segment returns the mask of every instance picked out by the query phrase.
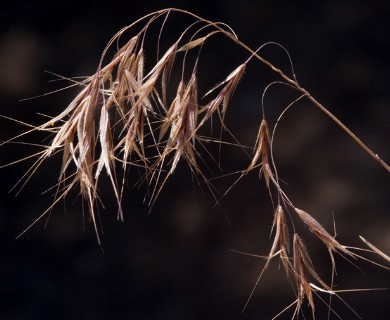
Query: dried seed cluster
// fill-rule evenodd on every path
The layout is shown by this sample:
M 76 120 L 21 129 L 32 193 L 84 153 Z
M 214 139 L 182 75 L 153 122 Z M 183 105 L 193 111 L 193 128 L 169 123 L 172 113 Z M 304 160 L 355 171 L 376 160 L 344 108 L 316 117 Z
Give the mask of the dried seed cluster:
M 37 127 L 33 127 L 28 133 L 35 130 L 46 132 L 53 136 L 52 142 L 35 155 L 38 159 L 25 176 L 26 182 L 44 161 L 56 153 L 62 152 L 62 166 L 59 176 L 55 204 L 77 186 L 88 207 L 89 216 L 94 226 L 99 244 L 100 236 L 95 210 L 99 201 L 98 186 L 100 175 L 104 172 L 109 176 L 118 205 L 118 220 L 124 220 L 121 204 L 127 173 L 131 168 L 143 169 L 143 180 L 152 189 L 149 205 L 153 204 L 167 180 L 175 171 L 180 159 L 184 159 L 195 173 L 203 176 L 197 161 L 198 156 L 197 145 L 201 141 L 199 130 L 215 116 L 225 127 L 224 120 L 230 100 L 245 71 L 250 60 L 256 59 L 268 66 L 281 77 L 284 82 L 297 90 L 302 97 L 306 97 L 335 121 L 371 155 L 372 152 L 304 89 L 299 85 L 295 78 L 291 79 L 240 41 L 229 27 L 220 23 L 215 23 L 177 9 L 167 9 L 146 16 L 118 32 L 107 45 L 96 73 L 83 81 L 75 83 L 82 88 L 80 92 L 62 113 Z M 332 280 L 335 269 L 334 252 L 349 258 L 359 257 L 327 232 L 324 227 L 308 213 L 295 207 L 280 186 L 272 155 L 272 137 L 264 114 L 255 144 L 253 157 L 246 169 L 242 171 L 241 178 L 257 168 L 263 174 L 272 202 L 277 194 L 273 225 L 274 239 L 263 270 L 267 269 L 271 260 L 278 256 L 295 289 L 296 300 L 294 316 L 298 316 L 305 298 L 311 308 L 313 319 L 315 315 L 315 304 L 313 294 L 320 291 L 334 295 L 333 284 L 328 285 L 317 273 L 301 236 L 295 231 L 294 221 L 301 221 L 327 247 L 332 265 Z M 249 52 L 251 58 L 238 66 L 217 85 L 200 98 L 197 69 L 200 50 L 207 40 L 219 32 Z M 148 28 L 160 18 L 164 20 L 161 31 L 171 11 L 186 13 L 196 19 L 157 60 L 148 72 L 145 63 L 144 45 Z M 142 23 L 142 29 L 126 43 L 118 49 L 115 55 L 108 63 L 104 64 L 107 53 L 123 35 Z M 173 87 L 169 76 L 180 58 L 182 77 L 175 89 L 174 98 L 169 98 L 168 89 Z M 184 69 L 190 64 L 186 59 L 191 49 L 199 49 L 188 78 Z M 387 255 L 364 240 L 374 252 L 388 259 Z M 122 179 L 118 178 L 118 166 L 122 167 Z M 387 165 L 376 156 L 376 160 L 389 170 Z M 36 221 L 48 213 L 49 207 Z M 21 135 L 6 142 L 16 141 Z

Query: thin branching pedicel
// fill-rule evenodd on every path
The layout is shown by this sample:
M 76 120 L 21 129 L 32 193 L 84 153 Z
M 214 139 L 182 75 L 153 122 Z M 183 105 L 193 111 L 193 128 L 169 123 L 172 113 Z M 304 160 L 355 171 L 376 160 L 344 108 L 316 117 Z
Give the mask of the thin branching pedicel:
M 281 78 L 276 83 L 282 83 L 295 90 L 299 96 L 281 114 L 272 131 L 263 111 L 263 115 L 254 144 L 253 155 L 246 168 L 239 172 L 239 180 L 256 170 L 263 176 L 274 208 L 274 219 L 271 232 L 273 241 L 264 266 L 244 307 L 247 307 L 263 273 L 269 266 L 272 259 L 278 256 L 296 294 L 294 318 L 301 314 L 301 307 L 306 299 L 311 310 L 311 316 L 315 318 L 315 295 L 319 292 L 337 296 L 333 286 L 336 265 L 335 253 L 348 260 L 362 258 L 349 247 L 342 245 L 310 214 L 296 207 L 281 187 L 272 151 L 275 129 L 286 110 L 294 105 L 296 101 L 306 98 L 343 129 L 352 139 L 389 172 L 390 167 L 370 149 L 336 117 L 305 90 L 297 81 L 293 72 L 292 79 L 258 54 L 265 46 L 253 50 L 240 41 L 231 28 L 224 24 L 212 22 L 185 11 L 177 9 L 166 9 L 148 15 L 119 31 L 109 42 L 103 53 L 96 73 L 81 82 L 70 81 L 81 88 L 80 92 L 63 112 L 37 127 L 13 120 L 29 127 L 29 131 L 1 144 L 18 142 L 21 137 L 34 131 L 40 131 L 52 136 L 51 143 L 43 147 L 42 151 L 13 163 L 38 158 L 19 183 L 23 187 L 43 162 L 58 152 L 62 152 L 62 166 L 59 174 L 54 203 L 50 208 L 39 216 L 22 234 L 43 217 L 77 185 L 86 205 L 100 245 L 101 241 L 96 211 L 100 201 L 98 193 L 100 178 L 103 171 L 108 176 L 118 205 L 118 219 L 123 220 L 125 216 L 121 206 L 128 171 L 135 168 L 142 173 L 140 179 L 148 188 L 148 205 L 153 206 L 168 179 L 175 173 L 180 160 L 185 160 L 193 173 L 208 185 L 212 193 L 213 187 L 199 165 L 201 154 L 199 146 L 207 139 L 199 134 L 203 127 L 215 118 L 219 121 L 222 128 L 229 132 L 225 120 L 232 97 L 251 61 L 259 61 Z M 248 54 L 247 60 L 237 66 L 229 73 L 221 77 L 221 82 L 206 93 L 199 92 L 198 83 L 204 80 L 199 77 L 198 70 L 202 49 L 216 34 L 223 35 Z M 196 20 L 183 33 L 160 54 L 154 64 L 145 65 L 145 42 L 149 40 L 148 28 L 153 24 L 161 23 L 160 35 L 157 40 L 159 53 L 161 37 L 168 19 L 173 12 L 185 14 Z M 328 285 L 317 272 L 302 237 L 293 225 L 299 221 L 327 248 L 332 267 L 332 281 Z M 389 262 L 390 257 L 362 238 L 371 250 Z M 135 34 L 121 47 L 120 40 L 141 26 L 141 30 Z M 113 49 L 115 44 L 118 48 L 113 58 L 106 63 L 108 52 Z M 182 78 L 175 82 L 169 77 L 174 69 Z M 196 57 L 194 63 L 187 57 L 194 52 Z M 288 52 L 280 44 L 268 43 L 283 48 L 291 62 Z M 214 142 L 223 144 L 222 138 L 216 138 Z M 333 312 L 329 301 L 329 312 Z M 172 99 L 169 92 L 175 92 Z M 238 142 L 239 148 L 245 148 Z

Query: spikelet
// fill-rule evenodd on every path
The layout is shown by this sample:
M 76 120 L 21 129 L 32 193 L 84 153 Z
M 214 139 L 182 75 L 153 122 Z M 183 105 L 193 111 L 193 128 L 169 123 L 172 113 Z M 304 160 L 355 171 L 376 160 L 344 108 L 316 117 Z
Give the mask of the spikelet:
M 236 88 L 244 73 L 246 68 L 246 64 L 244 63 L 239 66 L 232 72 L 229 75 L 224 81 L 206 93 L 205 97 L 212 93 L 214 91 L 221 86 L 223 87 L 218 94 L 214 99 L 201 109 L 201 112 L 205 111 L 205 114 L 199 124 L 200 128 L 217 110 L 222 114 L 221 119 L 223 123 L 223 118 L 226 111 L 231 98 Z M 222 106 L 222 110 L 218 109 Z
M 198 111 L 198 107 L 197 80 L 195 71 L 186 87 L 183 82 L 179 86 L 177 95 L 168 114 L 168 123 L 170 123 L 170 132 L 166 150 L 169 154 L 173 149 L 175 152 L 170 171 L 171 175 L 173 173 L 181 156 L 184 156 L 188 163 L 193 167 L 197 167 L 194 150 L 194 146 L 196 138 L 196 134 Z M 164 126 L 160 135 L 163 134 L 166 129 Z
M 274 257 L 276 252 L 278 251 L 281 260 L 287 275 L 290 269 L 288 253 L 289 249 L 289 235 L 287 222 L 285 216 L 284 211 L 281 205 L 278 205 L 276 209 L 274 214 L 274 218 L 272 227 L 272 231 L 274 228 L 275 230 L 274 240 L 267 258 L 267 262 L 264 268 L 265 269 L 269 266 L 270 260 Z
M 254 155 L 251 162 L 248 167 L 245 171 L 245 175 L 246 174 L 255 168 L 259 163 L 261 168 L 261 172 L 263 173 L 266 184 L 268 189 L 270 188 L 270 180 L 275 184 L 278 189 L 279 187 L 275 179 L 269 164 L 269 159 L 268 150 L 270 143 L 270 135 L 268 126 L 267 122 L 264 118 L 261 122 L 258 132 L 255 146 Z
M 306 249 L 302 241 L 296 232 L 293 237 L 293 261 L 294 273 L 297 291 L 297 305 L 296 310 L 300 311 L 303 300 L 306 295 L 310 306 L 312 310 L 313 319 L 315 319 L 314 315 L 315 311 L 315 306 L 313 298 L 312 291 L 309 280 L 308 281 L 305 271 L 309 269 L 310 273 L 315 273 L 314 268 L 311 261 Z
M 350 251 L 344 246 L 339 243 L 334 237 L 329 234 L 323 226 L 319 224 L 317 220 L 314 219 L 311 215 L 304 211 L 297 208 L 293 208 L 303 222 L 308 226 L 309 230 L 317 236 L 325 245 L 331 252 L 343 253 L 348 255 L 354 257 L 351 251 Z

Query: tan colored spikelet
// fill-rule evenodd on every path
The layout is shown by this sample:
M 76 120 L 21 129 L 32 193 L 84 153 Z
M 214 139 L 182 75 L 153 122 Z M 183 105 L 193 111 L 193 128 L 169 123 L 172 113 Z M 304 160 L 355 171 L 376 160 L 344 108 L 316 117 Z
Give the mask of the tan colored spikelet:
M 359 236 L 360 239 L 372 250 L 388 262 L 390 262 L 390 256 L 386 254 L 378 248 L 364 238 L 365 237 Z
M 275 211 L 272 229 L 276 229 L 275 230 L 274 240 L 269 253 L 266 265 L 265 264 L 264 270 L 269 266 L 270 261 L 274 256 L 277 250 L 279 250 L 279 255 L 285 270 L 288 275 L 288 273 L 290 268 L 290 264 L 288 255 L 289 247 L 289 242 L 288 227 L 284 212 L 282 206 L 278 205 Z
M 96 134 L 95 129 L 95 114 L 99 92 L 99 82 L 97 77 L 91 77 L 89 82 L 81 93 L 72 102 L 65 112 L 55 118 L 54 122 L 61 121 L 69 114 L 69 117 L 62 125 L 56 134 L 51 145 L 47 150 L 47 157 L 56 150 L 62 148 L 64 151 L 60 179 L 64 178 L 68 167 L 71 161 L 76 165 L 76 171 L 72 180 L 65 189 L 61 197 L 65 197 L 67 193 L 75 184 L 79 184 L 80 192 L 83 198 L 87 202 L 91 219 L 93 223 L 98 241 L 100 243 L 99 233 L 94 211 L 94 207 L 97 196 L 93 174 L 95 151 Z
M 101 148 L 101 153 L 95 174 L 95 179 L 97 181 L 103 167 L 105 167 L 108 175 L 111 175 L 111 168 L 114 164 L 113 161 L 114 157 L 113 152 L 113 143 L 111 133 L 111 129 L 109 117 L 107 109 L 103 107 L 101 110 L 101 115 L 99 125 L 99 137 Z
M 218 30 L 214 31 L 213 31 L 207 34 L 206 36 L 198 38 L 194 40 L 192 40 L 180 47 L 177 52 L 181 52 L 188 51 L 199 46 L 203 45 L 208 38 L 219 32 Z
M 143 73 L 143 52 L 140 51 L 133 65 L 136 69 L 137 73 L 134 73 L 126 69 L 125 72 L 126 79 L 128 86 L 128 96 L 124 96 L 132 102 L 130 108 L 135 110 L 141 108 L 143 115 L 141 113 L 137 112 L 139 116 L 139 123 L 144 124 L 148 113 L 154 113 L 150 99 L 152 92 L 156 93 L 156 84 L 159 79 L 167 74 L 172 66 L 175 58 L 177 47 L 176 43 L 171 46 L 163 56 L 143 79 L 138 79 Z M 143 126 L 137 128 L 138 132 L 139 144 L 143 144 L 144 139 L 143 132 Z
M 254 156 L 250 164 L 246 170 L 246 172 L 248 172 L 252 170 L 258 163 L 258 162 L 261 157 L 261 165 L 268 163 L 268 146 L 270 137 L 268 125 L 266 120 L 264 118 L 261 122 L 256 140 L 255 151 Z M 266 183 L 269 184 L 269 178 Z
M 246 63 L 245 63 L 243 64 L 242 64 L 233 71 L 226 79 L 226 83 L 223 89 L 222 88 L 223 104 L 222 114 L 224 117 L 224 113 L 225 114 L 231 98 L 237 87 L 237 86 L 241 79 L 244 74 L 246 67 Z
M 288 227 L 285 215 L 283 209 L 279 204 L 275 215 L 276 228 L 280 230 L 276 232 L 278 235 L 279 246 L 281 251 L 280 253 L 280 257 L 286 273 L 288 272 L 290 265 L 289 256 L 288 258 L 289 246 L 289 236 Z
M 123 76 L 124 70 L 129 70 L 134 73 L 135 70 L 132 70 L 133 63 L 136 50 L 137 43 L 139 38 L 137 34 L 136 36 L 132 37 L 118 52 L 115 56 L 121 56 L 117 72 L 119 77 Z
M 251 162 L 248 167 L 245 171 L 245 175 L 246 174 L 255 168 L 259 163 L 261 168 L 261 172 L 263 173 L 267 188 L 270 189 L 270 181 L 272 181 L 277 188 L 280 189 L 279 185 L 275 179 L 269 163 L 268 149 L 270 144 L 270 137 L 269 128 L 266 120 L 264 118 L 261 122 L 257 136 L 255 146 L 254 155 Z
M 167 105 L 167 90 L 169 78 L 173 67 L 177 51 L 177 45 L 172 46 L 172 51 L 168 56 L 168 58 L 166 63 L 163 69 L 161 80 L 161 85 L 162 105 L 163 109 L 166 109 Z
M 317 236 L 325 245 L 329 249 L 334 252 L 341 252 L 346 254 L 352 257 L 354 257 L 351 251 L 349 251 L 346 247 L 342 245 L 332 236 L 328 233 L 324 227 L 308 213 L 298 208 L 293 208 L 303 222 L 308 226 L 309 230 Z
M 142 48 L 137 53 L 135 52 L 128 56 L 126 54 L 126 61 L 121 61 L 118 66 L 116 79 L 112 81 L 109 90 L 109 97 L 105 105 L 108 111 L 114 103 L 119 108 L 118 113 L 124 116 L 136 101 L 134 94 L 142 86 L 143 68 L 143 53 Z M 146 97 L 143 101 L 144 106 L 151 109 L 151 105 Z
M 143 67 L 144 60 L 142 47 L 138 52 L 132 52 L 129 47 L 124 60 L 118 67 L 118 77 L 112 90 L 110 99 L 113 100 L 118 107 L 121 115 L 124 127 L 124 137 L 117 143 L 116 148 L 122 147 L 124 164 L 124 170 L 126 170 L 126 165 L 131 157 L 133 150 L 141 160 L 146 164 L 147 161 L 145 155 L 143 142 L 144 140 L 144 125 L 150 111 L 153 113 L 153 108 L 149 98 L 150 94 L 154 90 L 153 85 L 160 75 L 159 73 L 150 76 L 149 83 L 143 83 Z M 134 37 L 133 42 L 138 38 Z M 161 70 L 156 71 L 161 72 Z
M 99 83 L 96 77 L 91 77 L 88 84 L 72 102 L 65 111 L 58 116 L 52 119 L 53 123 L 64 121 L 57 131 L 50 146 L 45 150 L 45 157 L 49 157 L 54 152 L 58 149 L 63 149 L 62 167 L 59 177 L 59 182 L 65 177 L 67 169 L 72 161 L 75 165 L 77 170 L 70 185 L 79 184 L 81 193 L 83 197 L 87 198 L 91 197 L 89 203 L 94 202 L 96 193 L 94 191 L 92 170 L 94 163 L 94 153 L 96 137 L 95 136 L 95 126 L 94 117 L 96 106 L 96 102 L 99 90 Z M 52 125 L 48 122 L 40 127 L 43 128 Z M 74 140 L 76 140 L 76 145 L 72 145 Z
M 150 205 L 152 206 L 169 176 L 173 174 L 181 157 L 185 159 L 192 169 L 200 173 L 196 160 L 194 146 L 196 139 L 197 122 L 199 105 L 198 104 L 198 93 L 196 71 L 195 67 L 188 85 L 181 81 L 177 89 L 176 97 L 173 101 L 161 126 L 159 140 L 160 141 L 169 129 L 169 135 L 163 150 L 159 155 L 151 170 L 152 176 L 157 172 L 156 184 L 150 200 Z M 157 190 L 157 185 L 165 160 L 173 152 L 173 157 L 169 171 L 159 188 Z
M 180 81 L 180 82 L 177 89 L 176 95 L 169 108 L 166 116 L 164 119 L 162 124 L 160 128 L 159 140 L 161 140 L 166 133 L 167 131 L 173 124 L 179 116 L 180 114 L 180 108 L 182 101 L 185 89 L 185 85 L 184 81 Z
M 109 177 L 114 191 L 118 206 L 118 219 L 123 221 L 123 215 L 121 207 L 120 199 L 120 195 L 118 189 L 115 173 L 115 162 L 114 149 L 111 131 L 109 116 L 108 112 L 104 106 L 101 109 L 100 125 L 99 130 L 99 138 L 101 149 L 101 154 L 99 158 L 95 174 L 95 187 L 97 190 L 98 179 L 104 166 Z
M 179 86 L 179 90 L 177 98 L 173 106 L 174 109 L 171 115 L 173 118 L 171 122 L 171 129 L 169 138 L 167 144 L 167 151 L 175 150 L 175 154 L 171 166 L 170 173 L 173 173 L 180 158 L 183 155 L 191 166 L 197 168 L 195 154 L 193 150 L 196 136 L 198 109 L 197 79 L 195 72 L 194 72 L 185 90 L 183 85 Z
M 178 49 L 178 52 L 181 52 L 190 50 L 194 48 L 203 44 L 208 37 L 209 36 L 205 36 L 191 41 L 187 43 Z
M 305 296 L 307 297 L 310 306 L 312 310 L 313 319 L 314 319 L 315 307 L 311 288 L 310 283 L 307 278 L 305 272 L 305 268 L 309 268 L 312 270 L 314 270 L 310 260 L 309 256 L 305 247 L 302 241 L 296 232 L 293 237 L 293 259 L 294 273 L 297 290 L 297 310 L 299 311 Z
M 304 244 L 300 237 L 295 232 L 294 236 L 296 239 L 296 245 L 300 253 L 300 257 L 304 266 L 311 276 L 325 289 L 330 291 L 330 289 L 328 286 L 317 273 L 312 262 Z
M 131 155 L 135 151 L 139 158 L 145 163 L 146 159 L 144 155 L 144 150 L 141 144 L 139 147 L 139 143 L 142 143 L 143 140 L 142 131 L 140 127 L 142 123 L 139 118 L 142 118 L 142 111 L 134 107 L 128 114 L 125 120 L 125 137 L 117 144 L 117 148 L 118 147 L 123 144 L 123 148 L 122 149 L 123 153 L 124 167 L 128 163 Z
M 165 91 L 167 79 L 169 75 L 174 62 L 177 51 L 177 42 L 171 46 L 156 64 L 152 69 L 145 77 L 146 79 L 143 84 L 136 93 L 140 101 L 147 97 L 149 97 L 151 92 L 154 91 L 156 84 L 158 80 L 162 75 L 163 89 L 164 93 Z M 165 95 L 165 93 L 162 94 Z
M 221 119 L 222 121 L 230 100 L 236 88 L 244 73 L 246 68 L 246 64 L 244 63 L 239 66 L 232 72 L 229 75 L 224 81 L 209 91 L 204 95 L 207 96 L 221 86 L 223 86 L 217 96 L 210 102 L 200 110 L 206 112 L 199 124 L 199 127 L 203 125 L 205 121 L 207 121 L 220 107 L 222 104 L 222 110 L 220 111 L 222 115 Z

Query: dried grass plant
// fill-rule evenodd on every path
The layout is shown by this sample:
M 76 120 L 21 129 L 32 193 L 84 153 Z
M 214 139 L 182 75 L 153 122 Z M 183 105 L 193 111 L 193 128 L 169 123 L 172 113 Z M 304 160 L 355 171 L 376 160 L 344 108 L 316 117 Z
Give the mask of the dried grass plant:
M 50 144 L 42 146 L 42 151 L 4 166 L 36 158 L 35 162 L 18 183 L 23 187 L 44 161 L 58 153 L 62 153 L 62 164 L 53 204 L 34 221 L 22 234 L 26 233 L 36 222 L 46 216 L 55 205 L 77 186 L 87 206 L 89 217 L 95 229 L 97 240 L 100 245 L 100 229 L 96 211 L 99 204 L 99 182 L 103 171 L 108 176 L 118 204 L 118 220 L 124 220 L 124 214 L 121 205 L 128 170 L 141 170 L 141 181 L 148 187 L 147 200 L 151 208 L 168 180 L 175 172 L 179 161 L 186 161 L 194 175 L 206 182 L 212 193 L 214 188 L 199 164 L 204 142 L 224 143 L 221 137 L 209 138 L 201 135 L 202 128 L 214 120 L 220 122 L 223 130 L 229 131 L 224 121 L 232 96 L 250 62 L 256 61 L 267 66 L 279 77 L 279 81 L 294 89 L 299 95 L 281 114 L 277 121 L 271 129 L 264 113 L 254 145 L 252 158 L 248 162 L 248 166 L 238 173 L 238 181 L 253 171 L 262 173 L 274 208 L 273 241 L 268 255 L 264 256 L 265 264 L 249 298 L 248 303 L 264 271 L 269 267 L 271 260 L 278 257 L 296 294 L 295 302 L 282 311 L 293 308 L 293 318 L 300 315 L 302 305 L 307 302 L 315 319 L 315 300 L 321 300 L 328 305 L 329 313 L 338 316 L 331 306 L 332 296 L 340 298 L 340 291 L 334 289 L 334 277 L 336 273 L 335 254 L 355 264 L 356 259 L 367 259 L 357 253 L 363 249 L 349 247 L 342 244 L 308 213 L 294 205 L 282 188 L 273 156 L 273 141 L 276 128 L 285 111 L 301 99 L 307 99 L 333 121 L 389 173 L 390 167 L 326 108 L 299 84 L 294 74 L 291 78 L 260 55 L 263 46 L 254 51 L 240 41 L 232 29 L 223 23 L 209 21 L 193 14 L 179 9 L 165 9 L 145 16 L 119 31 L 109 42 L 104 50 L 96 72 L 91 76 L 81 81 L 69 79 L 71 86 L 80 87 L 80 92 L 63 112 L 39 126 L 32 126 L 13 119 L 17 123 L 29 126 L 28 131 L 1 144 L 17 143 L 25 135 L 35 131 L 43 132 L 52 138 Z M 202 94 L 198 89 L 199 75 L 197 68 L 203 46 L 218 34 L 225 37 L 248 53 L 247 60 L 237 66 L 228 74 L 221 77 L 221 83 Z M 152 25 L 159 24 L 160 36 L 155 40 L 161 48 L 160 40 L 169 17 L 175 13 L 189 15 L 194 20 L 163 53 L 158 53 L 158 61 L 151 65 L 145 63 L 145 42 L 149 41 L 148 32 Z M 327 284 L 318 273 L 300 234 L 294 226 L 302 222 L 325 247 L 328 252 L 332 267 L 332 280 Z M 370 252 L 375 252 L 389 264 L 390 258 L 362 237 Z M 171 80 L 170 75 L 175 67 L 182 75 L 178 84 Z M 110 60 L 107 53 L 117 46 L 115 56 Z M 329 294 L 329 301 L 325 302 L 319 293 Z M 131 38 L 123 46 L 119 43 L 130 34 Z M 237 147 L 247 149 L 238 142 Z M 176 92 L 172 100 L 170 92 Z M 195 53 L 195 59 L 188 58 Z

